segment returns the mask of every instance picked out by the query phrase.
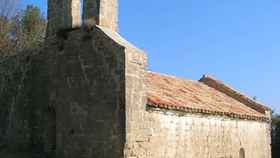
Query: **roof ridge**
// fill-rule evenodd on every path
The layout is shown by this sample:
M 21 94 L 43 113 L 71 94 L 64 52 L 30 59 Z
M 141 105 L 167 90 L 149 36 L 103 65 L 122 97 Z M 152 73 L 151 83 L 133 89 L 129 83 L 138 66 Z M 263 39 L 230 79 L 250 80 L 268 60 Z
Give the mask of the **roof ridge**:
M 148 70 L 145 72 L 151 73 L 156 75 L 160 75 L 166 77 L 177 79 L 188 81 L 198 82 L 199 84 L 199 81 L 191 79 L 189 79 L 182 77 L 170 74 L 158 72 L 150 71 L 152 70 Z
M 213 77 L 209 75 L 205 74 L 199 81 L 199 82 L 203 83 L 208 86 L 225 94 L 242 103 L 255 110 L 264 114 L 267 112 L 265 111 L 271 111 L 271 109 L 259 102 L 254 100 L 248 96 L 235 89 L 221 81 L 216 79 Z

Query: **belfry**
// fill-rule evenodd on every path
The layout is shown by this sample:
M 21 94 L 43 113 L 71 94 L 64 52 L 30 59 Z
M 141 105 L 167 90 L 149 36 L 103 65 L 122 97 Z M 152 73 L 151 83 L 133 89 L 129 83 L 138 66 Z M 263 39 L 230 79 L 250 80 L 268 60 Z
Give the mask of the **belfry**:
M 114 31 L 118 31 L 118 0 L 84 0 L 83 7 L 83 21 L 85 25 L 92 25 L 94 24 L 109 28 L 110 29 Z
M 84 0 L 82 8 L 83 12 L 81 12 L 81 0 L 48 0 L 48 23 L 47 36 L 51 36 L 55 34 L 58 30 L 69 29 L 79 27 L 83 25 L 88 26 L 99 25 L 110 29 L 113 31 L 118 31 L 118 0 Z M 82 19 L 80 18 L 82 14 Z

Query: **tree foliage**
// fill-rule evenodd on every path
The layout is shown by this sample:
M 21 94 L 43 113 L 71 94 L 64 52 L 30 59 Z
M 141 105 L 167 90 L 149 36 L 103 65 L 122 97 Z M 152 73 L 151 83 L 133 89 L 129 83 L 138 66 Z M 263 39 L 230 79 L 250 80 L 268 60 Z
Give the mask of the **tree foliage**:
M 276 114 L 273 114 L 272 121 L 272 134 L 271 132 L 272 140 L 272 157 L 275 158 L 279 158 L 280 156 L 280 115 Z
M 4 14 L 0 17 L 0 56 L 6 56 L 14 54 L 21 51 L 25 49 L 34 48 L 38 47 L 40 43 L 44 41 L 45 32 L 46 28 L 46 19 L 43 17 L 39 8 L 31 5 L 28 5 L 25 10 L 17 12 L 15 15 L 10 17 Z

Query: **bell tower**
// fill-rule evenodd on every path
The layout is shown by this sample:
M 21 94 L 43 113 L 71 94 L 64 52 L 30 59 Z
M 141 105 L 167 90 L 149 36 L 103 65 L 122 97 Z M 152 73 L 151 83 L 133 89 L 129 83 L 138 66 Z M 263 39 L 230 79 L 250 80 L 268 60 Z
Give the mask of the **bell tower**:
M 83 19 L 84 25 L 89 26 L 95 25 L 99 25 L 110 29 L 117 32 L 118 30 L 118 0 L 84 0 L 83 7 Z
M 55 35 L 59 30 L 67 29 L 71 28 L 80 27 L 81 25 L 81 13 L 80 9 L 81 5 L 80 0 L 48 0 L 48 20 L 47 33 L 47 37 Z
M 48 18 L 47 37 L 55 35 L 58 31 L 66 29 L 76 28 L 81 26 L 82 21 L 84 26 L 89 27 L 95 25 L 99 25 L 109 29 L 116 32 L 118 31 L 118 0 L 83 0 L 83 7 L 82 20 L 81 19 L 81 0 L 48 0 Z

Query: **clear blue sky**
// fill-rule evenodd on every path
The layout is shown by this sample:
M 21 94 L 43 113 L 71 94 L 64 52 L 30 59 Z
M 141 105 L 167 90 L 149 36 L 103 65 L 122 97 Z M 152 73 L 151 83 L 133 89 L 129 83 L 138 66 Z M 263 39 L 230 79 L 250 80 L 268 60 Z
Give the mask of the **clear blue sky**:
M 280 112 L 280 15 L 280 0 L 174 0 L 170 1 L 154 0 L 120 0 L 120 31 L 123 36 L 140 48 L 146 51 L 149 58 L 149 69 L 156 71 L 175 75 L 196 80 L 206 73 L 211 75 L 225 82 L 235 88 L 250 96 L 257 96 L 258 100 L 269 105 L 278 112 Z M 21 8 L 28 4 L 33 4 L 39 6 L 46 13 L 46 0 L 22 0 Z

